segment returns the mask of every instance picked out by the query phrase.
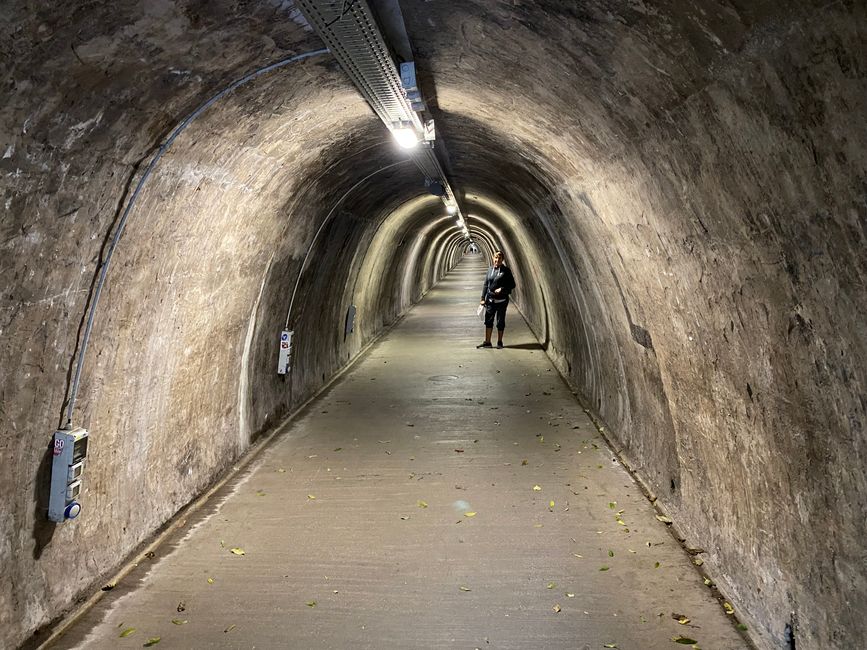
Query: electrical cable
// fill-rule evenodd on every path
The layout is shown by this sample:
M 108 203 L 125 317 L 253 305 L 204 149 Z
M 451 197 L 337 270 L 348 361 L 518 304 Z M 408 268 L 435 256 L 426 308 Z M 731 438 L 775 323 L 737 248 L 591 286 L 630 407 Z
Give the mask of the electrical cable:
M 326 216 L 316 233 L 308 248 L 297 276 L 286 317 L 284 329 L 288 331 L 293 306 L 303 272 L 309 257 L 318 238 L 324 227 L 328 222 L 336 209 L 351 192 L 370 178 L 375 175 L 381 172 L 401 164 L 412 162 L 412 159 L 405 159 L 382 167 L 369 174 L 357 182 L 346 191 L 337 201 Z
M 80 385 L 80 378 L 100 296 L 114 251 L 123 233 L 127 220 L 144 185 L 159 161 L 175 140 L 186 128 L 189 124 L 212 105 L 232 91 L 263 74 L 302 60 L 330 52 L 326 47 L 290 57 L 258 69 L 235 81 L 200 105 L 179 124 L 155 154 L 138 183 L 119 221 L 99 274 L 89 311 L 88 318 L 79 353 L 67 408 L 67 427 L 71 426 L 74 407 Z

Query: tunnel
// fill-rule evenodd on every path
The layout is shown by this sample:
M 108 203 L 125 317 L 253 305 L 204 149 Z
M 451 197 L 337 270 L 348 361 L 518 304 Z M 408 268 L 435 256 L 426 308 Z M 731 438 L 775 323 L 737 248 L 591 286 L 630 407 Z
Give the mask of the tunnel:
M 466 288 L 472 343 L 436 327 L 411 347 L 420 365 L 433 344 L 456 361 L 441 377 L 461 378 L 482 354 L 547 363 L 609 464 L 618 466 L 695 574 L 745 647 L 821 650 L 867 646 L 867 447 L 865 390 L 867 359 L 867 6 L 856 0 L 659 0 L 462 0 L 343 1 L 343 12 L 366 5 L 378 17 L 395 62 L 401 57 L 385 16 L 400 14 L 428 114 L 435 118 L 438 155 L 467 225 L 464 234 L 405 150 L 399 147 L 302 10 L 293 0 L 129 0 L 55 4 L 9 0 L 0 9 L 0 173 L 2 180 L 0 346 L 0 487 L 0 637 L 3 647 L 37 647 L 98 599 L 128 588 L 118 576 L 160 550 L 152 542 L 213 502 L 209 497 L 305 413 L 327 411 L 315 401 L 367 358 L 388 367 L 377 346 L 423 311 Z M 528 332 L 524 345 L 501 351 L 475 350 L 484 332 L 474 314 L 489 256 L 501 249 L 517 281 L 508 318 Z M 72 425 L 90 433 L 78 517 L 62 524 L 47 519 L 56 432 Z M 291 371 L 278 374 L 278 338 L 291 330 Z M 491 418 L 492 403 L 473 402 L 467 418 Z M 351 453 L 349 436 L 327 445 Z M 700 640 L 665 611 L 667 623 Z M 640 629 L 638 615 L 615 626 Z

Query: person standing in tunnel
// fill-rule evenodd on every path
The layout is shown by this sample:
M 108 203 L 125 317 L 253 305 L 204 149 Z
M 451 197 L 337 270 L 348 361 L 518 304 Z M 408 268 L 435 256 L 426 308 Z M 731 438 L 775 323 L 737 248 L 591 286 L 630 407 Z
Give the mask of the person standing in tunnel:
M 512 271 L 504 265 L 505 259 L 504 254 L 500 251 L 495 251 L 492 260 L 492 266 L 487 270 L 480 303 L 485 309 L 485 339 L 477 348 L 492 348 L 491 338 L 495 317 L 498 335 L 497 348 L 503 349 L 503 335 L 505 327 L 505 316 L 510 294 L 516 286 Z

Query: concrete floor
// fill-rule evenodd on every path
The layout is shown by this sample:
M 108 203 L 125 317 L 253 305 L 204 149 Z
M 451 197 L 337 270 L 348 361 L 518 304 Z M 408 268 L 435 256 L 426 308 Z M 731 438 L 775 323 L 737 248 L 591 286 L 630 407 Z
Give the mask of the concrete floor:
M 485 263 L 479 258 L 465 260 L 353 368 L 291 423 L 282 434 L 172 537 L 75 624 L 53 648 L 134 648 L 158 636 L 160 648 L 592 648 L 649 649 L 685 647 L 672 642 L 679 634 L 697 640 L 701 648 L 722 650 L 748 647 L 635 483 L 617 462 L 514 308 L 510 308 L 505 350 L 475 350 L 483 331 L 475 315 Z M 673 618 L 675 613 L 691 619 L 684 626 Z

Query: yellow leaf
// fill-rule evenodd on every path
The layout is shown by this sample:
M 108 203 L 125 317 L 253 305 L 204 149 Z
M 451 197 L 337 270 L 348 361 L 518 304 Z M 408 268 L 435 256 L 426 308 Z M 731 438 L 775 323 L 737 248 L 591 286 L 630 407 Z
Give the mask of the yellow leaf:
M 317 603 L 315 602 L 317 601 L 307 601 L 306 604 L 309 607 L 315 607 Z
M 172 619 L 172 623 L 176 625 L 182 625 L 187 624 L 188 620 L 176 619 Z
M 465 512 L 464 515 L 466 517 L 472 517 L 476 516 L 477 513 L 475 512 Z
M 559 604 L 555 604 L 552 608 L 552 609 L 555 613 L 559 613 L 561 610 L 561 608 Z
M 427 508 L 428 506 L 427 502 L 426 502 L 422 500 L 418 500 L 417 503 L 418 507 L 421 508 Z
M 208 584 L 214 584 L 214 578 L 210 577 L 208 577 L 207 580 Z
M 143 645 L 143 647 L 151 647 L 159 643 L 162 637 L 156 636 L 148 639 Z
M 549 502 L 549 508 L 554 508 L 555 506 L 555 502 L 556 501 L 552 500 L 550 501 Z
M 234 629 L 237 626 L 234 624 L 230 624 L 225 630 L 224 628 L 224 633 L 227 633 Z
M 314 495 L 308 494 L 307 497 L 310 500 L 314 500 L 317 498 Z
M 276 470 L 278 473 L 285 473 L 286 471 L 286 469 L 282 468 L 280 468 Z
M 236 547 L 231 549 L 230 549 L 233 554 L 241 556 L 245 555 L 245 551 L 240 548 Z
M 532 491 L 541 491 L 542 487 L 538 485 L 534 485 L 532 489 L 534 490 Z
M 730 603 L 726 602 L 724 602 L 723 606 L 725 611 L 727 615 L 731 615 L 734 614 L 734 609 Z
M 574 556 L 578 558 L 582 558 L 583 560 L 583 556 L 579 554 L 573 553 Z
M 667 524 L 671 524 L 672 520 L 668 517 L 663 515 L 656 515 L 656 519 L 662 522 Z
M 539 442 L 542 443 L 544 442 L 544 436 L 539 436 Z
M 570 592 L 567 592 L 566 595 L 569 598 L 574 598 L 575 596 L 575 594 Z
M 548 588 L 546 589 L 552 589 L 556 586 L 554 582 L 549 582 L 546 587 Z
M 678 619 L 678 623 L 682 625 L 687 625 L 690 621 L 690 619 L 684 616 Z
M 470 592 L 471 590 L 471 589 L 465 586 L 462 585 L 458 588 L 463 592 Z
M 127 628 L 120 633 L 119 637 L 121 638 L 125 638 L 130 636 L 135 633 L 136 629 L 137 628 L 129 627 L 131 628 Z

